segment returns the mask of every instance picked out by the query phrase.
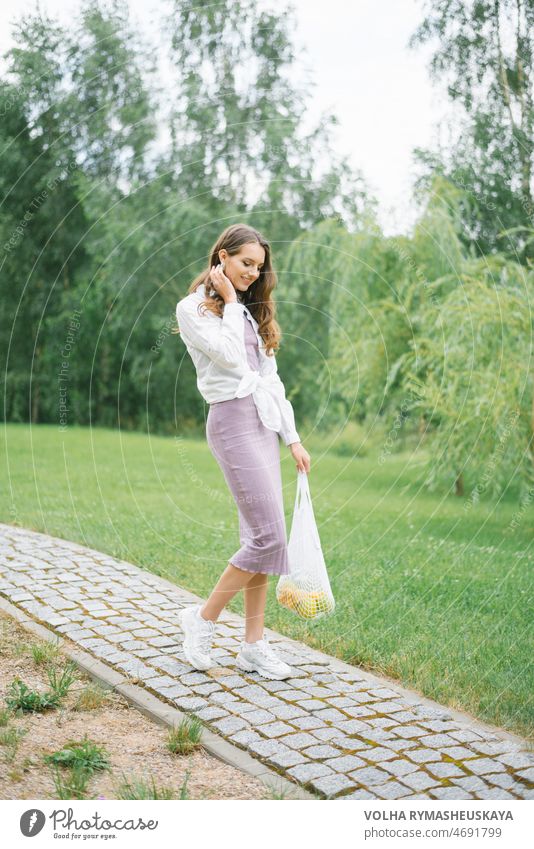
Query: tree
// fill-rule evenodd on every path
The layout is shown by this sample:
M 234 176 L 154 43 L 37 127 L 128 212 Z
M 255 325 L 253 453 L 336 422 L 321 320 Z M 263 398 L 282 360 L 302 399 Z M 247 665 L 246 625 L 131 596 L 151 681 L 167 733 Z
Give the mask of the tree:
M 172 49 L 171 58 L 178 71 L 176 103 L 171 115 L 174 162 L 179 163 L 178 185 L 183 197 L 200 197 L 214 195 L 219 198 L 222 214 L 226 203 L 233 203 L 240 212 L 249 211 L 273 241 L 289 241 L 303 228 L 335 215 L 342 218 L 348 226 L 355 226 L 360 214 L 365 194 L 363 182 L 346 160 L 337 158 L 332 151 L 330 132 L 337 122 L 334 116 L 323 116 L 318 126 L 307 135 L 301 133 L 309 94 L 297 86 L 292 77 L 295 55 L 289 30 L 293 23 L 290 13 L 276 14 L 261 8 L 255 0 L 223 0 L 217 3 L 200 3 L 196 0 L 176 0 L 169 21 Z M 327 165 L 323 173 L 317 173 L 317 163 Z
M 408 42 L 412 48 L 436 39 L 438 43 L 431 61 L 431 73 L 434 80 L 446 80 L 448 97 L 463 108 L 464 116 L 458 123 L 457 137 L 447 152 L 439 149 L 437 154 L 417 147 L 415 157 L 423 172 L 416 185 L 416 190 L 426 193 L 431 175 L 437 171 L 470 194 L 462 213 L 464 223 L 462 240 L 482 254 L 503 250 L 524 262 L 532 258 L 534 248 L 519 233 L 514 244 L 502 231 L 531 221 L 534 212 L 532 178 L 534 143 L 533 65 L 534 61 L 534 5 L 528 0 L 434 0 L 426 3 L 427 15 Z

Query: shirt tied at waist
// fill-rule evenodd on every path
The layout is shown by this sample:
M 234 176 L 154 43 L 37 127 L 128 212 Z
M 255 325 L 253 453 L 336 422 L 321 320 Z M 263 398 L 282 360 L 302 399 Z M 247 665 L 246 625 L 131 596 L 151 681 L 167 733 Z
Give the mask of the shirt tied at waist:
M 241 378 L 235 397 L 242 397 L 252 394 L 260 419 L 266 428 L 279 432 L 281 427 L 282 419 L 280 405 L 284 400 L 284 389 L 276 372 L 272 372 L 266 375 L 261 375 L 258 371 L 250 370 Z

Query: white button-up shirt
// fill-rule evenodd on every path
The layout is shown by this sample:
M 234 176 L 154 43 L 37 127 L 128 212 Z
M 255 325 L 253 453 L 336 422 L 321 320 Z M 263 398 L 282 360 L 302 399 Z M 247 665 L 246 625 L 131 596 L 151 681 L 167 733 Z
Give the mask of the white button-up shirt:
M 176 316 L 181 336 L 195 366 L 197 377 L 197 388 L 206 402 L 212 403 L 252 394 L 261 421 L 267 428 L 278 432 L 286 445 L 301 441 L 296 429 L 293 407 L 285 395 L 284 386 L 278 374 L 275 354 L 267 355 L 262 337 L 258 332 L 258 324 L 244 303 L 232 302 L 225 305 L 222 318 L 208 311 L 197 312 L 197 307 L 205 298 L 205 288 L 202 283 L 196 290 L 179 301 L 176 307 Z M 245 312 L 250 318 L 258 339 L 259 353 L 259 372 L 249 367 L 245 344 Z

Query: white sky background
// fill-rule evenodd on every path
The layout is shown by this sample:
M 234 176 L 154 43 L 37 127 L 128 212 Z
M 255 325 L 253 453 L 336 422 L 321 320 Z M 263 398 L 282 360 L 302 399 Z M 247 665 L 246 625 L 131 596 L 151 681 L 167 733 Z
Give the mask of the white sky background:
M 436 88 L 431 85 L 428 68 L 431 50 L 426 46 L 415 51 L 407 49 L 408 39 L 423 18 L 424 0 L 291 0 L 297 19 L 296 48 L 303 74 L 315 82 L 310 117 L 311 124 L 325 111 L 334 111 L 340 121 L 334 140 L 338 153 L 349 155 L 352 165 L 362 171 L 371 191 L 379 200 L 379 220 L 388 235 L 408 232 L 417 214 L 410 195 L 413 175 L 412 151 L 415 146 L 433 147 L 436 141 L 438 120 L 452 113 L 442 87 Z M 168 4 L 157 0 L 127 0 L 133 20 L 138 21 L 147 38 L 152 32 L 154 45 L 160 43 L 156 26 L 163 12 L 168 11 Z M 0 49 L 2 53 L 11 46 L 10 22 L 35 8 L 35 0 L 8 0 L 0 5 Z M 78 5 L 77 0 L 41 0 L 40 8 L 67 25 Z M 269 8 L 286 8 L 286 0 L 269 0 Z

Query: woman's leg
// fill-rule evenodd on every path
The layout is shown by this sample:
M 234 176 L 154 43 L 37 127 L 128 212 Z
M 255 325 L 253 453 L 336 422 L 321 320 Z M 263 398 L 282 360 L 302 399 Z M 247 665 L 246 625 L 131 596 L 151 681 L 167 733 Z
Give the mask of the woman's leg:
M 263 638 L 264 622 L 264 616 L 268 584 L 268 575 L 264 573 L 256 573 L 244 588 L 245 610 L 246 619 L 245 634 L 245 640 L 250 643 Z
M 202 618 L 216 621 L 222 610 L 235 594 L 246 585 L 249 581 L 258 576 L 254 573 L 245 571 L 236 567 L 231 563 L 229 563 L 207 600 L 200 611 Z

